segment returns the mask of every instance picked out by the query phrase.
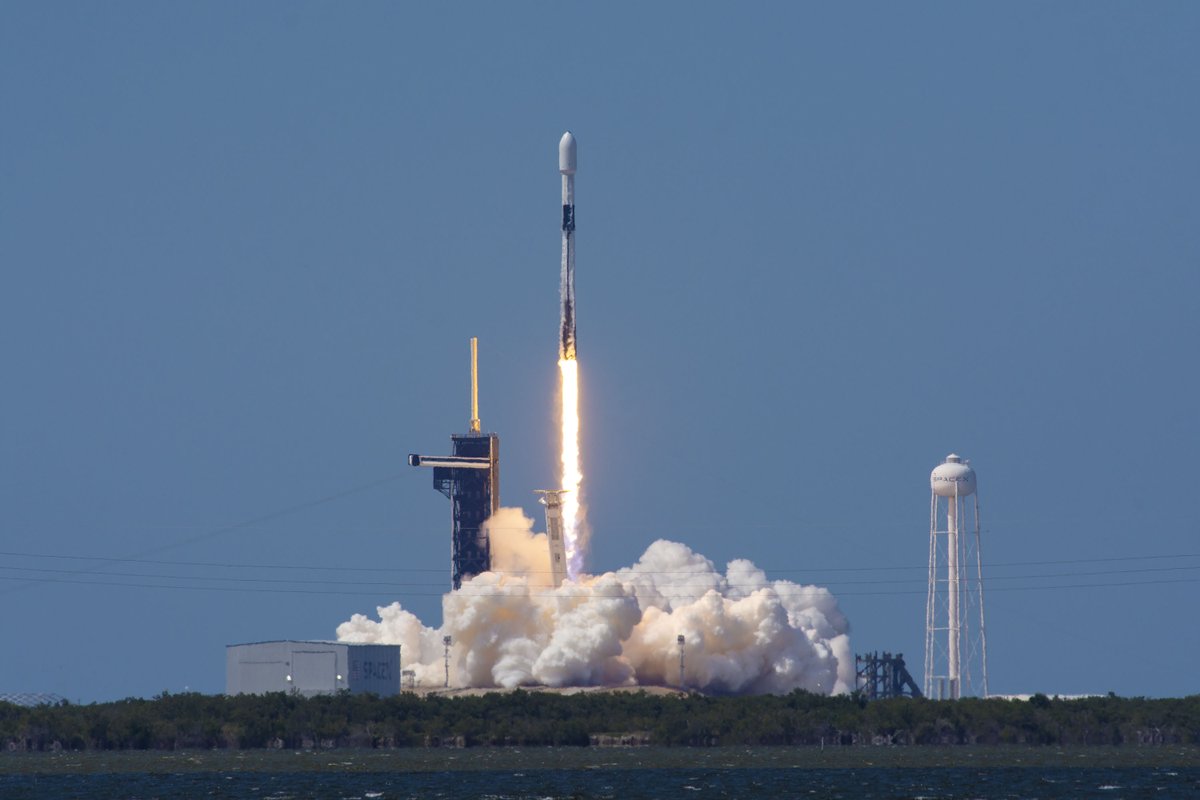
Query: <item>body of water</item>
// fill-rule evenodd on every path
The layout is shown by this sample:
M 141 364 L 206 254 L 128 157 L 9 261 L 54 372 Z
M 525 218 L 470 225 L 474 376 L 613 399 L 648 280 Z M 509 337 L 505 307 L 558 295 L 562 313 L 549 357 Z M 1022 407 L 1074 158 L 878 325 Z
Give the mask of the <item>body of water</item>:
M 877 798 L 1019 800 L 1070 798 L 1158 798 L 1200 798 L 1200 748 L 1088 748 L 1076 749 L 960 747 L 956 748 L 631 748 L 485 748 L 464 750 L 177 752 L 6 754 L 0 757 L 0 798 L 87 798 L 91 800 L 148 800 L 152 798 L 244 798 L 254 800 L 441 798 L 496 800 L 524 798 L 840 798 L 870 800 Z

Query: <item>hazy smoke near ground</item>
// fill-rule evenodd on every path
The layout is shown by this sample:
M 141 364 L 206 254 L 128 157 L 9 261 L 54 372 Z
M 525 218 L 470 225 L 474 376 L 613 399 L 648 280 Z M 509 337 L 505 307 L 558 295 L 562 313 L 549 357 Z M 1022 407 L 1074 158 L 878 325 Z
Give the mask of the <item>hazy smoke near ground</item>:
M 404 670 L 414 670 L 418 685 L 441 686 L 445 680 L 442 636 L 452 636 L 450 685 L 477 687 L 635 685 L 680 686 L 678 635 L 685 636 L 685 687 L 723 693 L 785 693 L 797 688 L 824 693 L 850 691 L 855 680 L 846 620 L 832 595 L 824 588 L 771 580 L 749 560 L 731 561 L 722 575 L 709 560 L 682 544 L 661 539 L 650 545 L 635 565 L 551 588 L 547 542 L 520 509 L 504 508 L 489 520 L 494 571 L 477 576 L 443 597 L 443 628 L 429 629 L 397 602 L 377 609 L 377 621 L 358 613 L 336 629 L 340 641 L 401 644 Z

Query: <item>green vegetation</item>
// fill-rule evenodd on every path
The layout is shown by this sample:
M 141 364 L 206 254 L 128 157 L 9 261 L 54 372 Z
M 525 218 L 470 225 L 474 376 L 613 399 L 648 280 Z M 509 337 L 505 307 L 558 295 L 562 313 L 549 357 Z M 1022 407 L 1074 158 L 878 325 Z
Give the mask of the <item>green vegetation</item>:
M 1038 695 L 1028 701 L 967 699 L 956 701 L 897 699 L 869 703 L 853 696 L 826 697 L 798 691 L 785 696 L 729 697 L 648 695 L 644 693 L 591 693 L 566 696 L 550 693 L 517 691 L 456 698 L 403 694 L 390 698 L 344 694 L 307 698 L 282 694 L 225 697 L 192 693 L 87 705 L 58 704 L 27 708 L 0 702 L 0 745 L 12 750 L 137 749 L 480 746 L 493 745 L 583 745 L 622 740 L 676 746 L 743 745 L 947 745 L 970 744 L 1107 745 L 1200 744 L 1200 695 L 1177 699 L 1097 697 L 1062 701 Z

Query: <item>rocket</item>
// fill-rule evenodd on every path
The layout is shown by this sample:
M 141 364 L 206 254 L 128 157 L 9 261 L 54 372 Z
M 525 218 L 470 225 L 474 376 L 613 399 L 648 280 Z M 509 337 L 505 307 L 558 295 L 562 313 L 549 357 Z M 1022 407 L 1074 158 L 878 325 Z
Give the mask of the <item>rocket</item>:
M 559 360 L 576 360 L 576 332 L 574 278 L 575 242 L 574 181 L 577 165 L 577 148 L 575 136 L 568 131 L 563 134 L 559 144 L 559 167 L 562 178 L 562 256 L 560 286 L 561 302 L 561 324 L 559 354 Z

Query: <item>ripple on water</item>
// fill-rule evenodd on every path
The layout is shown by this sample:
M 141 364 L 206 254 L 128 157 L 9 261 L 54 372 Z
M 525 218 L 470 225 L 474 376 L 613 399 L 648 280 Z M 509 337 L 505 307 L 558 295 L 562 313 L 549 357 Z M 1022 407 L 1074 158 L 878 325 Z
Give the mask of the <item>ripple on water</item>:
M 935 800 L 1065 800 L 1086 796 L 1162 800 L 1200 797 L 1200 766 L 1191 751 L 1137 750 L 1075 752 L 1023 751 L 1017 759 L 1001 750 L 977 749 L 969 760 L 957 752 L 863 752 L 847 748 L 839 753 L 791 748 L 722 748 L 704 752 L 648 748 L 607 752 L 560 748 L 550 749 L 461 751 L 452 758 L 441 752 L 411 751 L 276 752 L 272 753 L 74 754 L 53 759 L 32 757 L 0 758 L 0 799 L 31 800 L 47 797 L 83 797 L 100 800 L 159 797 L 238 800 L 300 800 L 304 798 L 334 798 L 338 800 L 399 800 L 418 797 L 443 797 L 458 800 L 596 800 L 691 796 L 702 798 L 769 797 L 773 799 L 824 797 L 869 800 L 904 798 Z

